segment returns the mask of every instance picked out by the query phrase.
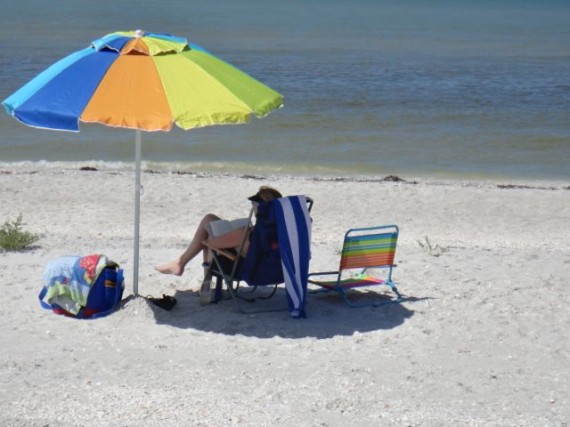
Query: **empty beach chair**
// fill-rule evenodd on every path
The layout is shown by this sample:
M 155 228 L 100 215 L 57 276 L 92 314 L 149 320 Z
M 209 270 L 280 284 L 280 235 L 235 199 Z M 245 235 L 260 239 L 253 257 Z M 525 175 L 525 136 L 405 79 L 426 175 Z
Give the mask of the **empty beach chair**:
M 354 307 L 376 306 L 392 302 L 399 302 L 402 298 L 392 279 L 392 272 L 395 265 L 395 254 L 399 230 L 396 225 L 349 229 L 345 234 L 339 267 L 337 271 L 310 273 L 308 282 L 320 286 L 320 289 L 314 292 L 324 292 L 335 291 L 339 293 L 347 304 Z M 393 293 L 375 293 L 371 296 L 370 288 L 381 285 L 386 287 Z

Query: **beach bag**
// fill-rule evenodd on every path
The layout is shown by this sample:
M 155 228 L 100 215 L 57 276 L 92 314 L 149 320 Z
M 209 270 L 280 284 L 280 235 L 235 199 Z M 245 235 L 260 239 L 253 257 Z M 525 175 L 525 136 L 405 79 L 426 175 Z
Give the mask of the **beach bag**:
M 103 255 L 95 254 L 82 257 L 75 256 L 69 257 L 61 257 L 49 262 L 44 270 L 43 287 L 39 295 L 40 304 L 44 308 L 52 311 L 57 314 L 78 318 L 91 319 L 105 316 L 116 310 L 120 305 L 124 289 L 123 270 L 114 262 Z

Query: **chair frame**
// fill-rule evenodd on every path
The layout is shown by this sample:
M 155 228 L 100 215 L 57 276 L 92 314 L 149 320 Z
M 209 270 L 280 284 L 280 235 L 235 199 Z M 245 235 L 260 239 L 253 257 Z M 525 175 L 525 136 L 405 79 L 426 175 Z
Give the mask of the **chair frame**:
M 361 307 L 378 306 L 393 303 L 397 303 L 402 301 L 402 297 L 395 284 L 392 278 L 393 269 L 397 266 L 394 262 L 395 252 L 399 235 L 399 228 L 395 225 L 383 225 L 379 226 L 358 228 L 352 228 L 347 231 L 344 236 L 342 252 L 338 270 L 334 271 L 309 273 L 308 282 L 321 287 L 321 289 L 311 290 L 310 293 L 335 292 L 339 293 L 344 301 L 351 307 Z M 393 252 L 388 262 L 370 263 L 370 260 L 366 261 L 358 262 L 354 265 L 343 266 L 344 254 L 352 239 L 368 236 L 378 236 L 385 237 L 389 236 L 394 241 L 393 246 Z M 350 291 L 356 288 L 362 288 L 376 286 L 381 285 L 388 286 L 391 291 L 395 294 L 394 298 L 389 300 L 383 299 L 376 299 L 372 301 L 364 303 L 357 303 L 350 299 L 349 295 Z M 387 269 L 388 271 L 385 279 L 374 278 L 373 276 L 366 276 L 367 281 L 360 282 L 347 278 L 343 278 L 343 273 L 356 270 L 360 268 L 360 272 L 354 277 L 358 278 L 362 278 L 369 269 Z M 330 280 L 315 280 L 310 278 L 320 276 L 329 276 Z M 336 275 L 336 279 L 332 278 Z

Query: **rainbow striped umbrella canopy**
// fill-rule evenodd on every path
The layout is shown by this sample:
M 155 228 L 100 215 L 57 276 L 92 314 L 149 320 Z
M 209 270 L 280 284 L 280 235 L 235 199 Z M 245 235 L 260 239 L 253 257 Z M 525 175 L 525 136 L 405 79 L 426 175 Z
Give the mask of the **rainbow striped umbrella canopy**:
M 169 131 L 174 123 L 184 130 L 211 125 L 246 123 L 252 115 L 262 117 L 281 105 L 283 96 L 198 46 L 188 43 L 186 39 L 165 34 L 136 31 L 112 33 L 92 42 L 89 47 L 74 53 L 57 62 L 1 103 L 10 115 L 29 126 L 59 130 L 79 131 L 79 122 L 101 123 L 109 126 L 152 131 Z
M 169 131 L 174 123 L 183 130 L 212 125 L 247 123 L 252 115 L 263 117 L 284 104 L 281 95 L 233 66 L 217 58 L 199 46 L 188 43 L 186 39 L 167 34 L 136 31 L 112 33 L 92 42 L 90 46 L 65 57 L 44 71 L 2 102 L 7 112 L 21 122 L 29 126 L 56 130 L 79 131 L 79 122 L 94 123 L 137 130 L 136 135 L 135 216 L 133 282 L 134 295 L 138 294 L 140 195 L 141 131 Z

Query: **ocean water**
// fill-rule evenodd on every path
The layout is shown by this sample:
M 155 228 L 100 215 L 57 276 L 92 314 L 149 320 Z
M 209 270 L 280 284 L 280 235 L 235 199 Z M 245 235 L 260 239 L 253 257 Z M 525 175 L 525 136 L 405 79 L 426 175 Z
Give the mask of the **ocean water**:
M 160 2 L 110 1 L 22 0 L 3 4 L 0 19 L 0 99 L 4 99 L 52 63 L 110 31 L 139 29 L 176 34 L 200 45 L 284 94 L 285 107 L 247 125 L 212 127 L 188 131 L 175 130 L 168 133 L 143 133 L 143 160 L 191 170 L 348 176 L 397 174 L 402 177 L 497 178 L 552 180 L 570 180 L 570 1 L 534 1 L 314 0 L 224 0 L 216 1 L 164 0 Z M 133 162 L 135 132 L 85 124 L 79 134 L 31 129 L 0 113 L 0 161 L 87 161 L 92 160 Z

